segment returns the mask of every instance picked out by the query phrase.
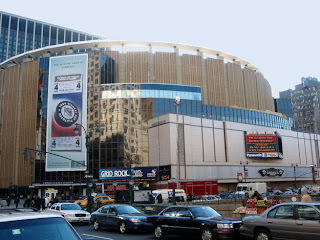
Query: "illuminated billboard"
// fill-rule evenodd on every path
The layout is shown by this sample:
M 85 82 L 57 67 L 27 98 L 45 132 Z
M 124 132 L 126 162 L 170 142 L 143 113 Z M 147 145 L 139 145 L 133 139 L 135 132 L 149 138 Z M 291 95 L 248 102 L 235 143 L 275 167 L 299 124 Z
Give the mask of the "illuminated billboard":
M 82 171 L 86 170 L 86 144 L 85 134 L 76 134 L 75 129 L 76 124 L 86 127 L 87 123 L 87 80 L 88 58 L 87 54 L 80 54 L 78 55 L 73 55 L 54 57 L 50 58 L 49 72 L 48 89 L 47 127 L 46 151 L 50 154 L 46 154 L 46 171 Z
M 246 132 L 245 135 L 246 157 L 249 158 L 283 158 L 282 143 L 281 136 L 275 132 L 271 134 L 265 133 L 252 133 Z

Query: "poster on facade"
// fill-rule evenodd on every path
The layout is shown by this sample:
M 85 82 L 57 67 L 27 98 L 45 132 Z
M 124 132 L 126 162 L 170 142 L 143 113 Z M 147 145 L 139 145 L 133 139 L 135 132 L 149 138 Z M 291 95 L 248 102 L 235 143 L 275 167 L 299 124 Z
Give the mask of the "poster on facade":
M 87 84 L 88 58 L 87 54 L 81 54 L 77 55 L 73 55 L 54 57 L 50 58 L 49 72 L 48 89 L 47 127 L 46 152 L 46 171 L 82 171 L 86 170 L 86 156 L 85 135 L 82 131 L 81 125 L 86 128 L 87 124 Z M 75 132 L 76 124 L 79 124 L 79 133 Z
M 260 133 L 251 133 L 247 132 L 246 134 L 245 132 L 246 155 L 247 158 L 283 158 L 282 145 L 282 140 L 280 135 L 275 132 L 275 133 L 271 134 L 265 133 L 266 134 Z

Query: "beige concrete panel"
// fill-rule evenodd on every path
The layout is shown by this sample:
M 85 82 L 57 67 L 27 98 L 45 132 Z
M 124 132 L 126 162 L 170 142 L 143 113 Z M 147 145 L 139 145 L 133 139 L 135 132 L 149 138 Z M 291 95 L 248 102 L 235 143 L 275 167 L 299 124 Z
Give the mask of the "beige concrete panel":
M 148 61 L 148 52 L 127 52 L 126 55 L 126 67 L 127 65 L 126 74 L 126 82 L 131 83 L 147 83 L 148 81 L 148 68 L 149 70 Z
M 183 78 L 182 76 L 184 86 L 185 85 L 200 86 L 202 90 L 203 86 L 203 83 L 202 78 L 203 80 L 202 73 L 202 60 L 201 56 L 199 56 L 183 54 L 182 57 L 182 72 Z
M 224 64 L 223 60 L 214 59 L 210 58 L 207 58 L 207 86 L 208 104 L 210 105 L 223 106 L 227 106 L 226 95 L 226 83 L 224 69 Z
M 246 107 L 246 108 L 253 109 L 258 109 L 258 103 L 257 90 L 257 86 L 255 77 L 255 73 L 253 70 L 246 67 L 244 68 L 243 69 L 243 75 L 245 86 Z
M 17 120 L 16 143 L 16 157 L 17 169 L 15 177 L 18 185 L 23 185 L 25 186 L 30 184 L 30 162 L 23 159 L 24 147 L 36 149 L 36 133 L 37 111 L 38 80 L 39 72 L 39 61 L 32 61 L 25 64 L 21 66 L 19 80 L 18 103 Z M 35 159 L 35 153 L 30 153 Z
M 245 146 L 244 135 L 244 131 L 229 130 L 229 128 L 226 132 L 227 138 L 227 148 L 228 162 L 232 163 L 236 163 L 240 164 L 240 161 L 246 161 Z M 227 126 L 229 125 L 228 123 Z
M 156 52 L 155 55 L 155 81 L 156 83 L 160 83 L 177 84 L 177 74 L 176 57 L 176 53 Z
M 244 109 L 245 105 L 244 87 L 243 83 L 241 65 L 234 63 L 227 63 L 227 72 L 228 80 L 227 78 L 228 83 L 229 103 L 229 105 L 233 106 L 243 107 Z
M 273 98 L 272 96 L 272 92 L 271 87 L 269 83 L 266 79 L 264 79 L 265 83 L 265 94 L 266 100 L 265 98 L 266 106 L 266 110 L 275 111 Z
M 214 129 L 215 146 L 216 152 L 216 162 L 226 162 L 225 153 L 224 135 L 224 131 L 221 129 Z
M 0 142 L 1 150 L 0 173 L 0 188 L 8 188 L 11 182 L 15 184 L 14 180 L 15 172 L 15 148 L 16 144 L 15 142 L 17 110 L 17 101 L 18 79 L 19 66 L 15 65 L 15 66 L 8 68 L 6 71 L 4 86 L 2 106 L 1 131 L 1 137 Z
M 202 142 L 203 140 L 203 148 L 204 162 L 211 162 L 211 163 L 215 161 L 214 150 L 215 150 L 214 145 L 213 127 L 209 128 L 203 127 L 202 131 L 203 137 Z
M 265 101 L 266 97 L 266 93 L 264 80 L 263 76 L 257 73 L 254 75 L 256 76 L 257 86 L 258 101 L 259 105 L 259 110 L 267 110 L 267 105 Z

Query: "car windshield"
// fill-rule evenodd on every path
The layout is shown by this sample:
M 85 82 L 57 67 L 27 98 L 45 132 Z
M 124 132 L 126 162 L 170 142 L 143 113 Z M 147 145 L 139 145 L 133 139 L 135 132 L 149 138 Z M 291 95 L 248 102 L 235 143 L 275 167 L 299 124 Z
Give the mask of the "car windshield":
M 62 204 L 61 206 L 61 210 L 81 210 L 81 207 L 79 205 L 75 204 Z
M 49 218 L 45 219 L 32 219 L 16 221 L 1 222 L 0 227 L 0 239 L 11 240 L 29 239 L 36 240 L 44 240 L 48 239 L 63 240 L 81 240 L 75 232 L 65 220 L 61 218 Z
M 192 207 L 190 208 L 195 217 L 208 217 L 212 218 L 221 217 L 221 215 L 213 209 L 211 207 L 207 206 L 203 206 L 201 207 Z
M 139 214 L 142 212 L 140 212 L 136 209 L 134 207 L 128 206 L 118 206 L 117 209 L 118 213 L 121 214 Z

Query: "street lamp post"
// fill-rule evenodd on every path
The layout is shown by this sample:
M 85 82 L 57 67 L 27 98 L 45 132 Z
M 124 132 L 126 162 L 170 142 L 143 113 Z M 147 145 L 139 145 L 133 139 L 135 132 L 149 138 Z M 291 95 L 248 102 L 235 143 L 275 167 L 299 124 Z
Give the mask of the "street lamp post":
M 116 181 L 113 182 L 114 190 L 114 203 L 118 202 L 116 201 L 117 197 L 116 199 L 116 193 L 117 189 L 116 191 L 117 183 Z
M 86 129 L 80 124 L 75 124 L 75 128 L 74 130 L 75 134 L 79 135 L 80 130 L 78 126 L 81 126 L 85 133 L 86 143 L 87 160 L 86 168 L 86 172 L 88 172 L 88 175 L 90 170 L 89 163 L 89 138 L 90 138 L 88 134 L 87 133 Z M 82 177 L 80 172 L 80 197 L 82 193 Z M 91 192 L 88 188 L 88 191 L 91 195 Z
M 133 193 L 133 189 L 134 181 L 132 180 L 129 181 L 130 189 L 130 203 L 132 206 L 133 202 L 133 197 L 134 199 Z
M 248 173 L 248 169 L 246 168 L 246 164 L 248 167 L 248 161 L 245 162 L 241 161 L 240 160 L 240 165 L 243 165 L 243 170 L 244 172 L 243 173 L 245 182 L 246 182 L 246 178 Z
M 294 180 L 295 178 L 294 183 L 294 187 L 296 190 L 296 167 L 299 165 L 296 163 L 292 163 L 291 166 L 293 166 L 294 170 Z
M 178 125 L 179 117 L 178 113 L 180 102 L 180 97 L 178 96 L 176 96 L 174 102 L 175 107 L 176 105 L 176 119 L 177 137 L 177 146 L 176 155 L 177 159 L 176 174 L 177 189 L 181 188 L 180 187 L 179 180 L 180 182 L 180 167 L 179 150 L 179 130 Z M 173 185 L 174 187 L 174 182 Z
M 176 205 L 175 188 L 176 179 L 173 177 L 171 178 L 172 186 L 173 196 L 171 197 L 173 197 L 172 201 L 173 205 Z

